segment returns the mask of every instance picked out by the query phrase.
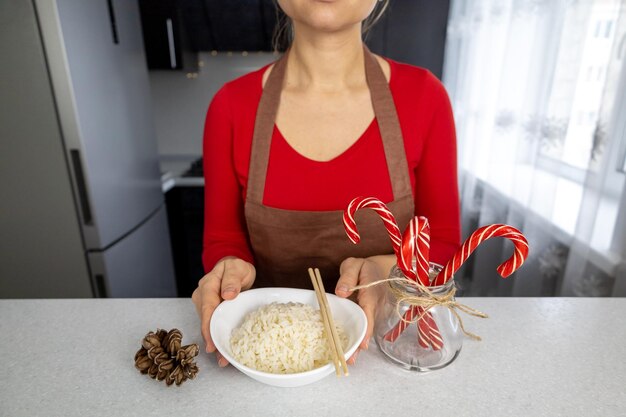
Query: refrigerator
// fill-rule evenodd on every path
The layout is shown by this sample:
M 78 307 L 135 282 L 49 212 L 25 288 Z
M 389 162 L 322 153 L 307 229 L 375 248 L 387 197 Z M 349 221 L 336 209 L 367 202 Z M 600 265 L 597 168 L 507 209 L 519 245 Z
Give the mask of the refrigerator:
M 16 1 L 0 0 L 0 197 L 0 298 L 147 297 L 176 297 L 176 287 L 160 176 L 147 70 L 137 0 L 46 0 Z

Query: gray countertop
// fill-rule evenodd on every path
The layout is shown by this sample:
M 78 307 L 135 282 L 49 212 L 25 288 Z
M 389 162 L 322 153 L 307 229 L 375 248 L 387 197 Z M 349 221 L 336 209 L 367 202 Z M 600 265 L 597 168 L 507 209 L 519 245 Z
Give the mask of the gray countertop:
M 3 381 L 0 391 L 0 416 L 111 416 L 115 415 L 228 416 L 322 416 L 333 415 L 376 416 L 389 415 L 462 416 L 626 416 L 626 298 L 571 299 L 565 298 L 462 298 L 462 302 L 490 314 L 489 320 L 466 318 L 465 326 L 483 337 L 482 343 L 466 340 L 459 358 L 447 368 L 427 374 L 416 374 L 399 369 L 385 360 L 374 344 L 360 355 L 348 378 L 328 377 L 317 383 L 299 388 L 276 388 L 256 382 L 231 367 L 219 369 L 212 356 L 200 353 L 198 377 L 178 387 L 151 380 L 134 369 L 133 357 L 143 336 L 150 330 L 177 327 L 184 333 L 183 343 L 201 342 L 198 320 L 190 299 L 1 300 L 0 301 L 0 352 Z

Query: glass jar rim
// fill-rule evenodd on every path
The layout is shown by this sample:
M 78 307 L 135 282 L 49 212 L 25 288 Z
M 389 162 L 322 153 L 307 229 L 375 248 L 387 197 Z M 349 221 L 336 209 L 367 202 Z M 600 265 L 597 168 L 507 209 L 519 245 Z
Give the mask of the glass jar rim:
M 427 287 L 430 292 L 438 295 L 447 293 L 455 286 L 454 277 L 453 275 L 446 283 L 438 286 L 431 286 Z M 423 292 L 420 289 L 403 281 L 390 281 L 388 284 L 393 287 L 414 294 L 419 294 Z M 390 278 L 406 278 L 405 274 L 400 269 L 397 264 L 391 269 Z M 443 265 L 431 262 L 429 264 L 430 268 L 430 272 L 434 271 L 438 273 L 443 269 Z

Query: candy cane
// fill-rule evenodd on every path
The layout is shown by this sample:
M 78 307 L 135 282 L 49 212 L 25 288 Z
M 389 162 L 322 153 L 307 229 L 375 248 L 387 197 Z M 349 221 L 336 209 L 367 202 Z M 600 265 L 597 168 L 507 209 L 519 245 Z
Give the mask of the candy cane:
M 426 349 L 432 346 L 434 350 L 439 350 L 440 348 L 436 348 L 438 342 L 433 342 L 433 338 L 440 341 L 441 337 L 438 328 L 430 312 L 425 312 L 422 307 L 412 306 L 410 309 L 415 311 L 415 314 L 422 317 L 418 319 L 417 325 L 418 329 L 418 343 L 422 348 Z
M 384 335 L 384 339 L 393 343 L 411 323 L 415 319 L 416 309 L 410 308 L 403 314 L 403 319 L 398 322 L 391 330 Z M 430 332 L 426 332 L 424 337 L 428 337 L 429 333 Z M 420 344 L 422 344 L 421 338 L 419 338 Z M 426 348 L 428 345 L 426 343 Z M 423 342 L 427 343 L 427 341 Z
M 502 224 L 495 224 L 482 227 L 472 233 L 449 261 L 435 279 L 432 285 L 436 286 L 445 285 L 453 275 L 467 259 L 474 250 L 484 241 L 493 237 L 501 237 L 506 238 L 512 241 L 515 247 L 513 255 L 506 261 L 498 266 L 497 270 L 500 275 L 505 278 L 511 274 L 520 267 L 528 256 L 528 242 L 522 233 L 514 227 Z
M 386 341 L 394 342 L 417 316 L 423 316 L 423 308 L 416 306 L 410 306 L 399 321 L 384 337 Z M 428 348 L 431 342 L 430 337 L 431 329 L 427 321 L 422 317 L 417 321 L 418 333 L 418 343 L 424 348 Z M 417 280 L 417 273 L 412 269 L 402 271 L 409 279 Z M 415 244 L 410 245 L 405 243 L 405 239 L 403 239 L 402 249 L 408 253 L 409 251 L 413 252 L 413 248 L 418 248 Z M 411 260 L 402 255 L 403 262 L 411 264 Z M 405 232 L 405 238 L 411 226 Z M 401 270 L 402 269 L 399 261 L 398 266 Z M 434 331 L 438 334 L 438 330 Z
M 352 242 L 356 244 L 360 241 L 360 236 L 357 229 L 354 217 L 356 211 L 362 208 L 369 208 L 375 211 L 382 219 L 392 244 L 392 247 L 396 255 L 398 266 L 406 276 L 417 280 L 417 275 L 412 266 L 412 258 L 415 246 L 415 239 L 407 240 L 407 243 L 403 245 L 403 238 L 394 216 L 384 203 L 377 199 L 372 197 L 357 197 L 350 202 L 347 208 L 344 212 L 343 219 L 345 231 Z M 383 337 L 387 340 L 394 342 L 405 329 L 413 320 L 416 314 L 421 314 L 422 311 L 412 307 L 404 315 L 404 320 L 402 320 L 389 332 Z M 430 329 L 424 320 L 420 320 L 423 330 L 419 332 L 420 336 L 419 341 L 422 346 L 426 348 L 429 346 Z M 405 247 L 406 255 L 402 255 L 403 246 Z
M 411 306 L 405 313 L 400 321 L 388 332 L 384 335 L 384 339 L 393 343 L 415 319 L 419 315 L 423 314 L 423 308 L 421 307 Z M 418 320 L 417 324 L 418 330 L 418 342 L 422 348 L 429 348 L 433 343 L 431 333 L 434 326 L 436 329 L 436 324 L 430 314 L 430 322 L 425 316 Z M 438 350 L 441 348 L 441 336 L 437 330 L 435 337 L 435 341 L 433 347 L 434 350 Z M 439 349 L 436 349 L 434 345 L 438 345 Z
M 435 351 L 439 350 L 443 348 L 443 339 L 439 331 L 436 323 L 431 313 L 430 312 L 426 312 L 423 317 L 429 330 L 429 338 L 430 342 L 429 343 Z M 419 307 L 422 311 L 423 311 L 423 307 Z
M 410 222 L 402 236 L 402 241 L 400 251 L 400 256 L 398 256 L 397 263 L 399 268 L 404 274 L 408 278 L 414 281 L 418 280 L 420 275 L 417 270 L 420 265 L 413 266 L 413 260 L 417 258 L 419 249 L 417 244 L 418 228 L 419 228 L 417 219 L 415 216 Z
M 398 260 L 398 266 L 409 279 L 418 280 L 425 286 L 429 286 L 429 269 L 430 229 L 428 221 L 425 217 L 415 217 L 410 222 L 403 235 L 401 250 L 401 256 Z M 394 342 L 412 321 L 417 317 L 418 337 L 419 344 L 424 348 L 432 346 L 435 351 L 442 348 L 442 338 L 435 321 L 431 313 L 418 306 L 411 306 L 404 314 L 402 318 L 384 337 L 388 341 Z M 413 270 L 413 259 L 415 259 L 416 268 Z
M 429 286 L 429 272 L 430 266 L 429 262 L 430 246 L 430 229 L 428 221 L 425 217 L 420 216 L 415 223 L 416 223 L 416 251 L 415 255 L 417 268 L 417 273 L 419 281 L 425 286 Z
M 430 285 L 429 273 L 430 267 L 429 259 L 430 249 L 430 229 L 428 221 L 425 217 L 419 217 L 417 221 L 416 258 L 417 272 L 418 278 L 422 285 L 426 286 Z M 428 343 L 425 347 L 421 342 L 422 336 L 419 340 L 421 346 L 427 348 L 429 344 L 435 350 L 440 350 L 443 346 L 443 341 L 437 325 L 430 311 L 426 311 L 421 307 L 417 307 L 417 314 L 422 317 L 418 322 L 418 326 L 421 332 L 429 331 Z
M 418 280 L 425 286 L 430 286 L 429 271 L 430 231 L 428 221 L 425 217 L 421 216 L 412 219 L 404 233 L 402 239 L 402 243 L 398 260 L 398 266 L 409 279 Z M 415 259 L 416 269 L 412 265 Z
M 398 266 L 407 277 L 414 280 L 419 280 L 425 285 L 430 285 L 428 276 L 429 268 L 428 256 L 429 252 L 430 230 L 426 218 L 416 218 L 412 220 L 403 237 L 394 216 L 384 203 L 374 197 L 357 197 L 350 202 L 343 216 L 344 228 L 351 241 L 356 244 L 361 240 L 357 229 L 354 217 L 356 211 L 362 208 L 369 208 L 375 211 L 382 219 L 391 241 L 392 247 L 396 255 Z M 411 306 L 402 319 L 384 338 L 393 342 L 405 329 L 412 320 L 418 315 L 419 343 L 424 348 L 431 346 L 436 350 L 441 348 L 441 336 L 430 312 L 425 312 L 422 307 Z M 413 268 L 413 258 L 416 258 L 416 269 Z
M 399 260 L 400 249 L 402 241 L 402 236 L 394 216 L 384 203 L 377 199 L 372 197 L 357 197 L 351 201 L 348 207 L 344 212 L 343 219 L 345 231 L 352 242 L 356 244 L 360 242 L 360 236 L 357 229 L 354 217 L 355 212 L 362 208 L 370 208 L 378 214 L 382 220 L 387 231 L 392 244 L 393 249 Z

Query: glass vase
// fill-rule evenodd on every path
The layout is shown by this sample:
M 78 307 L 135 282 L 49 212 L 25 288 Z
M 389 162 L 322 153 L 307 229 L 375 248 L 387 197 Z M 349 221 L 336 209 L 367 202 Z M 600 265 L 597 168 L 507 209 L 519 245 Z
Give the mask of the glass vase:
M 386 286 L 386 294 L 382 306 L 378 309 L 375 326 L 375 339 L 380 349 L 390 361 L 405 369 L 420 372 L 426 372 L 442 368 L 453 362 L 459 354 L 462 346 L 463 336 L 457 317 L 450 309 L 442 305 L 436 305 L 426 311 L 418 305 L 398 299 L 400 293 L 403 297 L 429 297 L 429 295 L 408 283 L 401 281 L 389 281 Z M 435 287 L 429 287 L 430 292 L 436 297 L 442 297 L 449 296 L 451 291 L 456 287 L 452 277 L 446 284 Z M 391 271 L 389 278 L 405 278 L 404 274 L 396 265 Z M 436 276 L 441 269 L 441 265 L 431 264 L 430 269 L 431 278 Z M 401 317 L 410 318 L 410 323 L 404 322 L 404 327 Z M 425 326 L 427 330 L 419 330 Z M 451 302 L 455 300 L 452 294 Z M 422 315 L 421 321 L 417 318 Z M 422 339 L 420 343 L 420 333 Z M 432 339 L 432 343 L 427 342 Z

